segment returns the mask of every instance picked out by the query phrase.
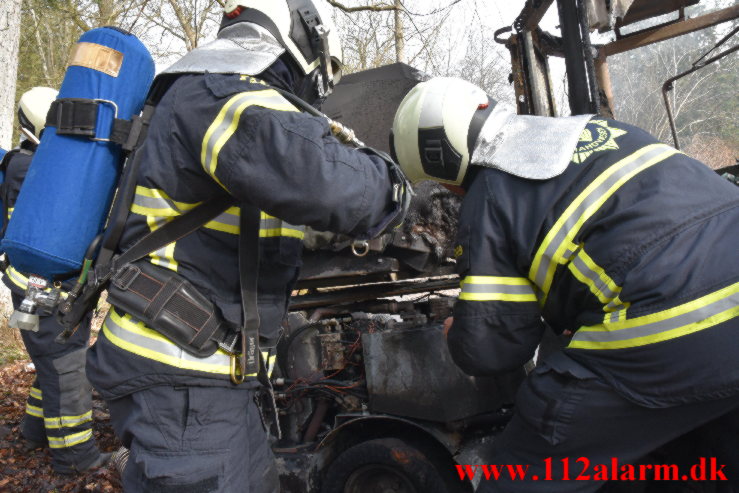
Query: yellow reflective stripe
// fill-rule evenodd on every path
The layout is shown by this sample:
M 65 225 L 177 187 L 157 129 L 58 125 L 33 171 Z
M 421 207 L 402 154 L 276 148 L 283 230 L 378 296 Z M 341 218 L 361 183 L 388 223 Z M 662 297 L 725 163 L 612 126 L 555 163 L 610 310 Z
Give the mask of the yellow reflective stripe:
M 77 445 L 91 439 L 93 435 L 93 433 L 91 429 L 61 437 L 47 436 L 50 448 L 55 449 L 70 447 Z
M 8 208 L 7 215 L 7 219 L 10 220 L 11 218 L 11 216 L 14 210 L 14 208 Z
M 557 266 L 566 263 L 577 250 L 574 239 L 585 222 L 622 186 L 637 174 L 679 152 L 664 144 L 652 144 L 641 149 L 612 165 L 588 185 L 568 207 L 549 231 L 537 250 L 529 272 L 529 277 L 540 290 L 540 304 L 545 303 Z
M 28 277 L 19 272 L 11 266 L 8 266 L 5 272 L 9 280 L 14 284 L 24 290 L 27 290 Z
M 569 347 L 579 349 L 617 349 L 641 346 L 664 341 L 694 333 L 714 326 L 739 315 L 739 282 L 715 292 L 681 305 L 656 313 L 618 322 L 608 322 L 595 326 L 580 328 L 574 335 Z
M 466 276 L 461 282 L 461 284 L 494 284 L 509 285 L 530 286 L 531 284 L 529 280 L 525 278 L 515 277 L 484 276 L 483 276 Z
M 604 322 L 613 322 L 621 320 L 625 317 L 625 311 L 631 305 L 621 301 L 620 296 L 622 288 L 614 281 L 607 274 L 603 268 L 596 264 L 594 260 L 586 253 L 581 244 L 575 256 L 568 265 L 568 268 L 576 279 L 587 286 L 603 305 L 603 309 L 606 313 Z
M 28 286 L 28 277 L 9 265 L 5 272 L 6 275 L 11 282 L 17 286 L 25 291 Z M 67 297 L 67 293 L 62 290 L 61 295 L 62 299 Z M 52 288 L 49 287 L 44 290 L 46 292 L 51 292 Z
M 216 176 L 219 153 L 237 129 L 242 113 L 251 106 L 259 106 L 269 109 L 281 111 L 297 111 L 296 107 L 290 104 L 275 91 L 271 89 L 241 93 L 234 96 L 225 104 L 214 121 L 206 132 L 203 140 L 201 154 L 201 164 L 206 172 L 225 189 L 225 187 Z
M 213 355 L 206 358 L 199 358 L 184 351 L 168 339 L 139 321 L 134 321 L 130 315 L 126 314 L 122 316 L 113 309 L 111 309 L 103 325 L 103 333 L 109 341 L 120 348 L 145 358 L 178 368 L 226 375 L 230 374 L 230 356 L 220 349 Z
M 35 387 L 31 387 L 29 393 L 30 397 L 34 398 L 38 400 L 42 400 L 42 391 L 39 389 Z
M 174 258 L 174 253 L 177 242 L 173 242 L 148 254 L 149 257 L 152 264 L 163 267 L 176 272 L 178 268 L 178 263 Z M 151 216 L 146 216 L 147 224 L 151 231 L 155 231 L 171 220 L 173 218 L 166 218 Z
M 136 190 L 136 194 L 141 196 L 164 201 L 174 206 L 177 211 L 182 212 L 187 211 L 201 204 L 203 202 L 189 203 L 176 201 L 169 197 L 167 193 L 160 189 L 149 188 L 141 186 L 137 186 Z
M 516 277 L 482 276 L 467 276 L 460 283 L 461 291 L 459 297 L 460 300 L 472 301 L 498 301 L 521 302 L 534 302 L 537 300 L 530 282 L 528 279 Z
M 174 201 L 162 190 L 138 186 L 130 212 L 145 216 L 149 227 L 151 231 L 157 229 L 173 218 L 186 212 L 201 204 L 200 202 L 194 203 L 189 203 Z M 296 238 L 302 240 L 305 234 L 303 226 L 293 226 L 262 212 L 262 223 L 260 227 L 260 237 L 264 238 L 282 236 Z M 240 208 L 235 206 L 223 212 L 213 220 L 204 225 L 204 228 L 236 235 L 240 232 L 239 220 L 240 216 Z M 174 243 L 150 255 L 152 263 L 177 271 L 177 262 L 173 259 Z
M 286 237 L 290 237 L 298 239 L 303 240 L 305 236 L 305 232 L 301 230 L 284 227 L 280 228 L 260 230 L 260 237 L 264 238 L 277 237 L 281 236 Z
M 270 355 L 270 350 L 261 352 L 263 360 L 266 362 L 267 370 L 267 374 L 268 378 L 271 377 L 276 361 L 277 354 Z
M 74 427 L 92 421 L 92 411 L 89 411 L 81 415 L 75 416 L 65 416 L 44 418 L 44 426 L 48 429 L 58 429 L 64 427 Z
M 231 234 L 238 235 L 240 231 L 240 207 L 231 207 L 211 221 L 205 225 L 206 228 Z
M 290 237 L 303 240 L 305 235 L 305 227 L 291 225 L 279 219 L 264 212 L 261 212 L 260 227 L 260 237 L 264 238 L 279 237 Z
M 202 202 L 190 203 L 180 202 L 172 199 L 162 190 L 149 188 L 141 186 L 137 186 L 131 211 L 138 214 L 147 216 L 168 217 L 175 217 L 184 213 L 198 206 Z
M 43 418 L 43 409 L 40 407 L 27 404 L 26 407 L 26 413 L 32 416 L 40 418 Z

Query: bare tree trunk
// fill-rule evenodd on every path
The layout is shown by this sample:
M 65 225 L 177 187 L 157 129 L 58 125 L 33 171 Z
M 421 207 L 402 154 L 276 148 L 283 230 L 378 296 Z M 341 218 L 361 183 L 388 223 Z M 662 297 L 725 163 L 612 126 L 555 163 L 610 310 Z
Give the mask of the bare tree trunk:
M 405 62 L 405 43 L 403 19 L 403 8 L 401 0 L 395 0 L 395 13 L 394 11 L 395 18 L 394 33 L 395 37 L 396 61 L 400 63 Z
M 5 0 L 0 3 L 0 67 L 3 67 L 0 71 L 0 147 L 7 149 L 11 147 L 15 106 L 15 99 L 20 33 L 21 9 L 21 0 Z

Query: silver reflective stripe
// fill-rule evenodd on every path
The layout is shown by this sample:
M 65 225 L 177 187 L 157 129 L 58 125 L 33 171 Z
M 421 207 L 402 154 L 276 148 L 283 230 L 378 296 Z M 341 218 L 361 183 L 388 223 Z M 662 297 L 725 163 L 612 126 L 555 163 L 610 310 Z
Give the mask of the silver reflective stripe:
M 236 98 L 229 101 L 230 107 L 210 136 L 206 144 L 205 154 L 205 158 L 203 161 L 203 165 L 208 173 L 211 173 L 210 164 L 212 160 L 213 152 L 216 144 L 219 139 L 226 131 L 232 123 L 233 118 L 241 104 L 247 101 L 253 96 L 247 93 L 241 95 Z
M 214 129 L 209 129 L 210 135 L 206 143 L 203 165 L 209 174 L 215 175 L 215 166 L 211 165 L 216 147 L 220 139 L 226 134 L 233 133 L 228 130 L 235 124 L 234 120 L 236 115 L 241 113 L 244 109 L 242 106 L 250 101 L 255 105 L 262 106 L 281 106 L 286 104 L 286 100 L 273 91 L 258 91 L 260 92 L 246 93 L 231 99 L 227 104 L 230 105 L 226 111 L 225 115 L 220 115 L 216 118 L 221 119 Z
M 168 249 L 170 248 L 170 244 L 164 247 L 159 249 L 154 252 L 149 254 L 153 264 L 175 271 L 176 271 L 178 265 L 176 261 L 169 254 Z M 157 225 L 157 229 L 162 225 Z
M 91 429 L 60 437 L 47 436 L 49 443 L 49 447 L 53 449 L 71 447 L 89 440 L 93 437 L 93 433 Z
M 104 323 L 104 334 L 109 337 L 110 342 L 126 350 L 161 363 L 180 368 L 212 373 L 229 374 L 230 370 L 230 357 L 226 354 L 219 351 L 205 358 L 200 358 L 188 353 L 153 330 L 145 326 L 131 317 L 122 316 L 112 309 Z
M 135 197 L 134 203 L 139 206 L 151 209 L 160 210 L 167 212 L 172 211 L 183 213 L 174 202 L 163 197 L 156 198 L 143 195 L 137 193 Z
M 604 172 L 601 176 L 608 174 L 599 184 L 591 189 L 587 189 L 577 198 L 582 201 L 571 211 L 550 241 L 541 255 L 541 261 L 533 277 L 535 284 L 541 288 L 545 295 L 549 292 L 548 274 L 553 264 L 557 262 L 557 253 L 569 236 L 574 237 L 584 222 L 598 210 L 597 204 L 613 188 L 618 188 L 629 180 L 621 181 L 629 175 L 656 158 L 662 156 L 662 160 L 677 152 L 673 149 L 666 145 L 658 144 L 645 152 L 637 151 L 634 158 L 620 161 Z M 569 258 L 574 252 L 568 250 L 565 255 Z M 615 171 L 609 172 L 616 167 Z M 651 164 L 656 164 L 660 160 Z
M 31 397 L 38 400 L 42 400 L 42 391 L 39 389 L 35 387 L 31 387 L 29 393 L 30 397 Z
M 92 421 L 92 411 L 90 411 L 78 416 L 67 416 L 44 418 L 44 424 L 46 429 L 58 429 L 64 427 L 74 427 Z
M 279 229 L 283 227 L 284 223 L 279 219 L 272 217 L 266 218 L 262 217 L 260 224 L 260 229 Z
M 739 304 L 739 293 L 735 293 L 724 298 L 719 299 L 694 310 L 661 320 L 628 328 L 612 330 L 605 329 L 597 330 L 590 329 L 586 327 L 577 331 L 573 337 L 573 341 L 584 342 L 616 342 L 651 336 L 677 329 L 693 324 L 697 324 L 733 308 L 737 308 Z
M 200 202 L 189 204 L 191 203 L 178 202 L 168 197 L 164 191 L 159 189 L 149 188 L 141 186 L 137 186 L 136 192 L 131 210 L 136 213 L 149 216 L 152 215 L 173 217 L 179 215 L 192 209 L 200 204 Z
M 620 310 L 626 308 L 622 303 L 614 303 L 614 300 L 620 295 L 620 291 L 614 291 L 601 277 L 598 272 L 591 269 L 583 260 L 580 256 L 575 256 L 572 262 L 579 271 L 592 282 L 593 287 L 602 293 L 603 297 L 609 300 L 603 309 L 608 309 L 608 311 Z
M 277 229 L 284 229 L 282 228 L 292 229 L 300 231 L 304 231 L 306 226 L 298 226 L 292 225 L 281 220 L 277 218 L 271 217 L 262 217 L 260 224 L 260 228 L 268 230 Z
M 43 418 L 43 410 L 41 407 L 28 404 L 26 406 L 26 413 L 34 417 L 41 418 Z
M 239 227 L 240 221 L 240 215 L 238 214 L 231 213 L 227 211 L 221 214 L 214 219 L 213 222 L 221 223 L 226 225 L 235 227 Z
M 516 294 L 533 294 L 533 290 L 530 286 L 520 285 L 494 284 L 476 284 L 464 283 L 462 287 L 462 293 L 493 293 Z

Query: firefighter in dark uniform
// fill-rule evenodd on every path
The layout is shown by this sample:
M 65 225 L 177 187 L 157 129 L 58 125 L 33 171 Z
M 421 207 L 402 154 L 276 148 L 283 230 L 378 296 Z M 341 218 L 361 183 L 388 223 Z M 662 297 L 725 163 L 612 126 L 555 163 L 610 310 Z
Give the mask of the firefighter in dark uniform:
M 49 446 L 51 452 L 52 466 L 55 472 L 66 474 L 86 471 L 103 464 L 109 459 L 110 454 L 100 454 L 95 444 L 92 428 L 92 389 L 85 375 L 85 359 L 90 330 L 90 317 L 86 317 L 75 334 L 67 344 L 58 344 L 54 339 L 64 330 L 50 313 L 40 317 L 39 330 L 35 332 L 26 330 L 20 331 L 23 341 L 36 369 L 36 378 L 30 390 L 21 430 L 27 449 Z M 56 97 L 58 91 L 45 87 L 36 87 L 23 94 L 19 103 L 18 118 L 25 138 L 19 148 L 10 151 L 2 162 L 5 178 L 0 190 L 5 210 L 6 221 L 10 219 L 13 208 L 37 147 L 49 107 Z M 28 281 L 27 276 L 6 264 L 4 268 L 3 281 L 11 292 L 14 308 L 18 308 L 25 294 Z
M 514 115 L 473 85 L 457 79 L 433 79 L 414 88 L 400 106 L 394 124 L 394 148 L 399 162 L 410 180 L 434 179 L 466 195 L 461 207 L 456 258 L 462 288 L 448 335 L 449 350 L 458 366 L 470 375 L 493 375 L 520 367 L 533 358 L 547 325 L 557 334 L 572 334 L 567 347 L 540 360 L 519 391 L 513 419 L 494 444 L 490 464 L 530 465 L 526 481 L 483 481 L 478 491 L 533 492 L 591 492 L 602 486 L 595 464 L 629 463 L 690 430 L 709 424 L 705 435 L 718 434 L 711 453 L 718 457 L 736 490 L 739 479 L 739 344 L 739 266 L 736 262 L 739 190 L 702 164 L 629 124 L 590 116 L 551 118 Z M 573 480 L 584 466 L 581 457 L 588 461 L 591 481 L 561 481 L 565 459 L 569 458 Z M 551 474 L 547 476 L 545 458 L 551 458 Z
M 338 74 L 340 50 L 311 1 L 227 1 L 225 15 L 217 40 L 194 50 L 163 73 L 176 78 L 158 105 L 142 150 L 143 158 L 134 198 L 119 248 L 123 252 L 136 240 L 212 198 L 228 194 L 238 203 L 194 232 L 152 253 L 143 261 L 150 276 L 177 275 L 214 306 L 217 315 L 234 328 L 244 325 L 239 270 L 240 213 L 252 205 L 262 211 L 259 228 L 258 309 L 260 321 L 260 348 L 267 367 L 274 363 L 274 349 L 291 292 L 298 275 L 305 224 L 319 230 L 342 232 L 359 238 L 373 236 L 400 223 L 407 205 L 409 189 L 396 164 L 370 150 L 348 148 L 332 135 L 326 120 L 301 112 L 274 89 L 282 89 L 316 105 L 326 96 Z M 259 375 L 249 373 L 240 385 L 235 377 L 231 349 L 224 346 L 205 358 L 191 353 L 114 302 L 88 360 L 88 377 L 110 405 L 112 425 L 130 452 L 122 477 L 125 491 L 272 492 L 279 489 L 275 463 L 255 399 Z

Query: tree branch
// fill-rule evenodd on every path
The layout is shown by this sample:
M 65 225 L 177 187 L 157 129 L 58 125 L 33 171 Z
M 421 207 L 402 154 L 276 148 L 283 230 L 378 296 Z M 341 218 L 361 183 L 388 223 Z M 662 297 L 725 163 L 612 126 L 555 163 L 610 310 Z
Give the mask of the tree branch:
M 381 4 L 351 7 L 346 6 L 339 2 L 335 0 L 326 0 L 330 5 L 344 12 L 350 13 L 368 11 L 378 12 L 383 11 L 394 11 L 399 9 L 394 5 Z

